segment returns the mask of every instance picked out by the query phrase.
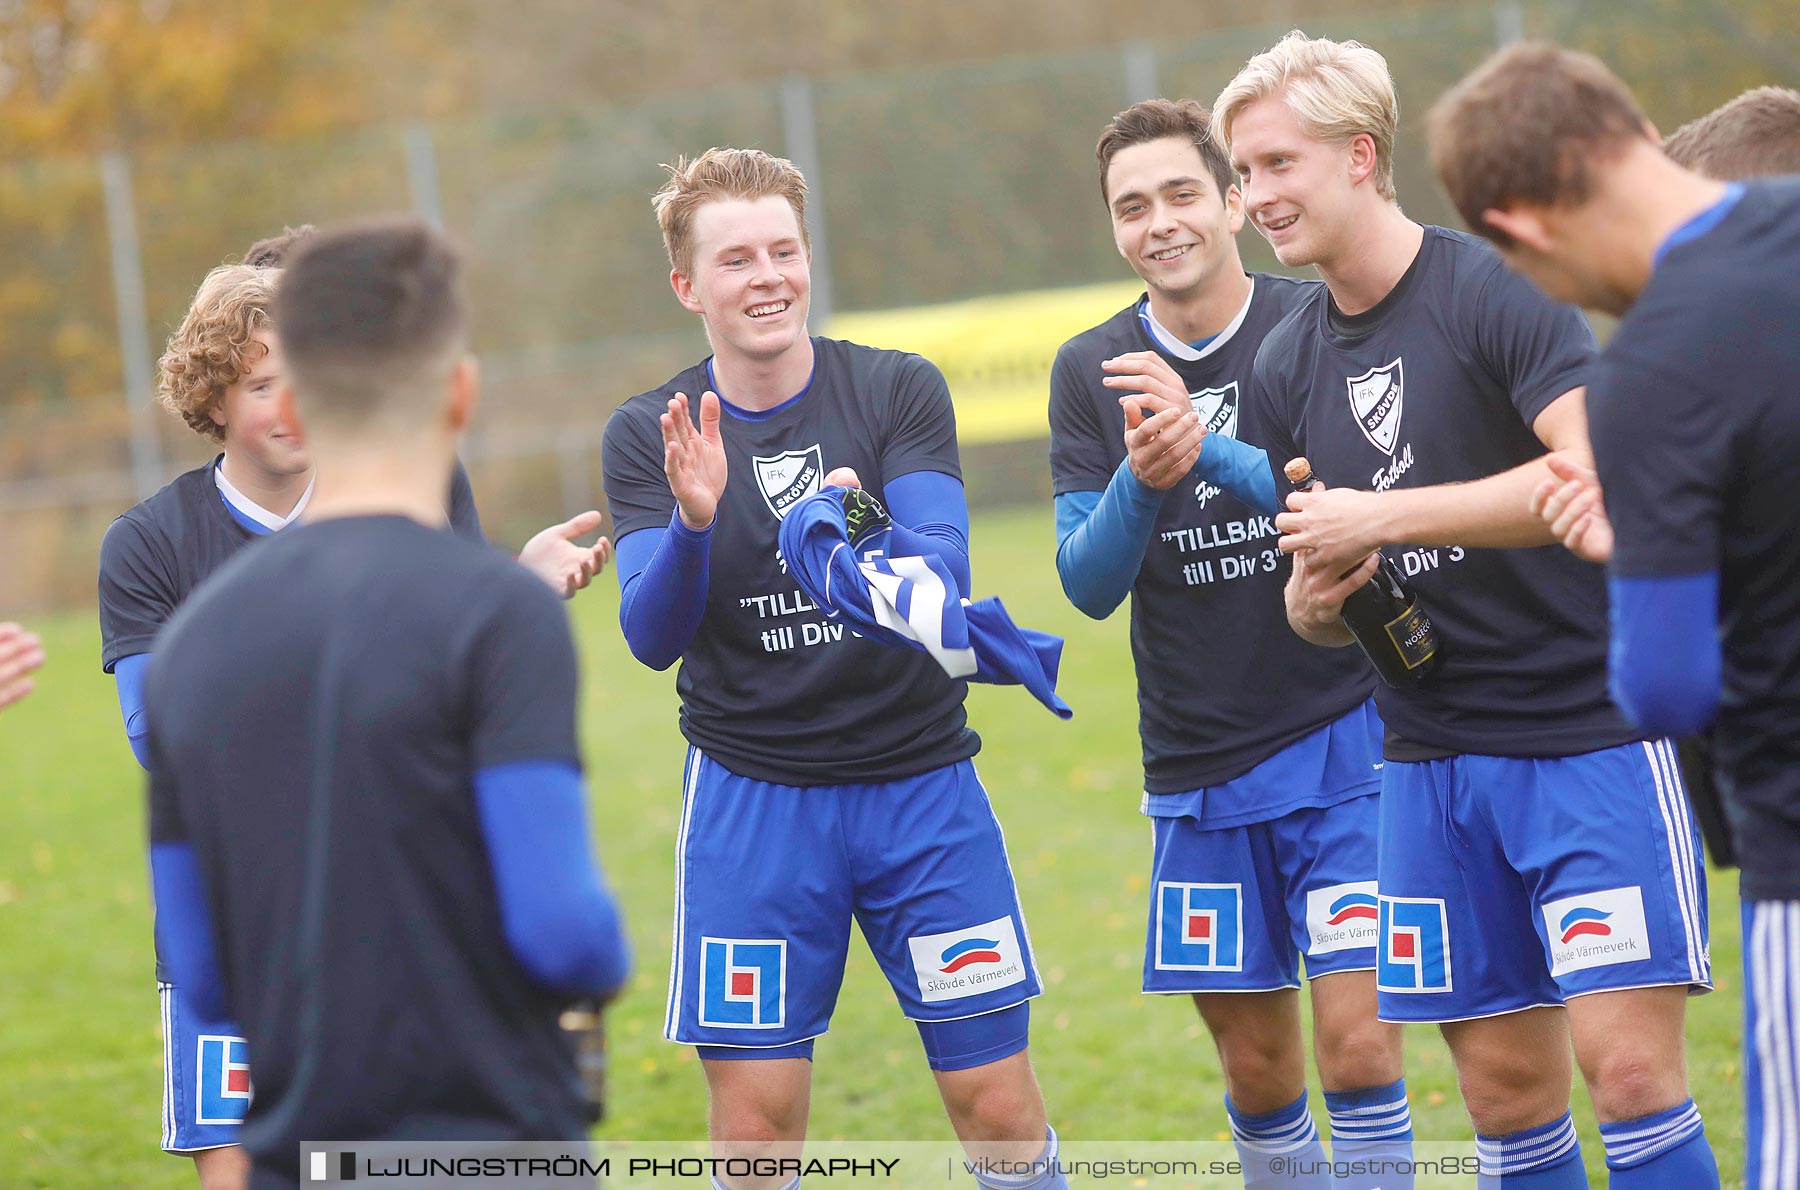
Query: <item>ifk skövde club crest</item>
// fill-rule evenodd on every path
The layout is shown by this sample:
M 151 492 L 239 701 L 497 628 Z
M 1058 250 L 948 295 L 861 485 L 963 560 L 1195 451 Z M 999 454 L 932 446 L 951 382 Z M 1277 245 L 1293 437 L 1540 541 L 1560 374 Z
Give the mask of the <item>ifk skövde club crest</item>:
M 787 451 L 771 456 L 752 456 L 758 485 L 767 505 L 779 521 L 795 503 L 820 490 L 823 476 L 822 453 L 820 445 L 816 444 L 798 451 Z
M 1396 447 L 1402 414 L 1404 389 L 1402 359 L 1397 357 L 1391 364 L 1372 369 L 1361 376 L 1347 379 L 1349 400 L 1360 427 L 1367 438 L 1379 449 L 1391 456 Z
M 1216 433 L 1228 437 L 1237 438 L 1239 384 L 1234 380 L 1221 387 L 1205 389 L 1189 394 L 1192 407 L 1209 433 Z

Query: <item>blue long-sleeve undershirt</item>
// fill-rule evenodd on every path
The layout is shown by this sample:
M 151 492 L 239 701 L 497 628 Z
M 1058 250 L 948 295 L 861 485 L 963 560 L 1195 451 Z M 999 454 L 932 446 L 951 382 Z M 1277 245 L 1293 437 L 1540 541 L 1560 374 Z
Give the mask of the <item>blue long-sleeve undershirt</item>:
M 144 653 L 125 657 L 115 663 L 113 670 L 119 704 L 129 744 L 140 765 L 148 771 L 150 765 L 148 743 L 148 723 L 144 700 L 145 676 L 152 654 Z
M 1608 688 L 1615 703 L 1641 729 L 1659 735 L 1684 736 L 1700 731 L 1712 721 L 1721 696 L 1722 654 L 1718 630 L 1719 580 L 1716 571 L 1686 576 L 1608 579 L 1611 626 Z
M 576 995 L 607 995 L 622 986 L 630 967 L 629 946 L 615 905 L 589 845 L 583 786 L 578 769 L 565 761 L 532 761 L 490 767 L 474 775 L 478 814 L 509 950 L 536 982 Z M 214 925 L 193 845 L 183 842 L 153 844 L 150 859 L 158 948 L 175 982 L 208 1019 L 225 1020 L 229 1015 L 215 943 Z
M 1210 434 L 1204 439 L 1198 463 L 1198 473 L 1201 478 L 1237 498 L 1258 513 L 1271 516 L 1282 510 L 1266 451 L 1261 448 L 1222 434 Z
M 1055 499 L 1058 571 L 1066 594 L 1079 611 L 1097 620 L 1107 618 L 1125 599 L 1141 567 L 1165 493 L 1145 485 L 1131 473 L 1128 461 L 1122 461 L 1103 492 L 1079 491 L 1063 493 Z M 1216 433 L 1204 439 L 1196 473 L 1200 479 L 1234 495 L 1260 513 L 1273 514 L 1277 509 L 1274 483 L 1264 450 Z
M 227 1022 L 228 1015 L 213 939 L 211 916 L 206 904 L 193 849 L 188 843 L 153 844 L 150 857 L 156 952 L 172 979 L 202 1016 L 209 1021 Z M 118 660 L 113 670 L 122 714 L 132 752 L 144 769 L 151 768 L 147 712 L 144 696 L 145 676 L 153 654 L 143 653 Z
M 181 988 L 198 1013 L 206 1020 L 222 1022 L 230 1018 L 214 941 L 213 923 L 193 846 L 185 842 L 153 843 L 150 852 L 156 947 L 176 987 Z
M 711 527 L 697 532 L 686 527 L 676 511 L 666 529 L 631 532 L 616 543 L 617 571 L 622 593 L 620 625 L 633 656 L 654 670 L 668 669 L 689 646 L 704 614 L 708 591 Z M 971 576 L 968 549 L 969 519 L 961 480 L 939 472 L 919 471 L 898 477 L 886 483 L 883 496 L 894 525 L 890 542 L 895 551 L 939 555 L 967 592 Z
M 938 472 L 919 470 L 888 481 L 882 494 L 893 523 L 889 542 L 890 554 L 899 556 L 935 554 L 941 558 L 966 595 L 972 595 L 972 579 L 968 540 L 970 524 L 965 492 L 960 479 Z
M 584 790 L 579 771 L 568 762 L 532 761 L 489 767 L 475 774 L 476 802 L 499 902 L 504 932 L 513 954 L 537 982 L 574 994 L 608 994 L 621 987 L 630 967 L 630 948 L 617 911 L 589 842 Z
M 1056 497 L 1057 568 L 1066 595 L 1079 610 L 1094 619 L 1105 619 L 1119 606 L 1135 581 L 1148 546 L 1164 493 L 1141 483 L 1122 462 L 1103 494 L 1089 491 L 1066 492 Z
M 628 534 L 616 543 L 617 571 L 622 593 L 620 612 L 621 628 L 632 654 L 644 665 L 661 672 L 674 663 L 690 643 L 704 613 L 708 591 L 711 527 L 697 531 L 688 528 L 675 511 L 666 530 L 641 530 Z

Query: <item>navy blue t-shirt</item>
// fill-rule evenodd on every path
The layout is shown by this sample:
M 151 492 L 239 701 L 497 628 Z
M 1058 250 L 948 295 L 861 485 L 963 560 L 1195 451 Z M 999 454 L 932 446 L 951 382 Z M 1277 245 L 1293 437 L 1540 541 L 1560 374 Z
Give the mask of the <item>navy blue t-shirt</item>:
M 576 655 L 563 608 L 539 579 L 497 553 L 399 516 L 370 516 L 296 524 L 230 561 L 176 613 L 159 638 L 149 673 L 151 843 L 192 845 L 213 920 L 226 999 L 249 1044 L 256 1086 L 242 1138 L 259 1169 L 297 1178 L 300 1141 L 361 1139 L 570 1140 L 586 1135 L 584 1100 L 569 1044 L 558 1023 L 563 998 L 535 983 L 513 956 L 503 926 L 473 789 L 476 771 L 518 762 L 576 763 Z
M 194 590 L 240 550 L 263 535 L 250 530 L 229 509 L 213 475 L 223 455 L 177 477 L 155 494 L 124 512 L 110 524 L 101 544 L 98 579 L 102 669 L 110 673 L 123 658 L 152 652 L 157 633 Z M 466 471 L 458 459 L 447 499 L 451 526 L 456 535 L 478 542 L 485 542 Z M 159 955 L 155 971 L 158 982 L 169 982 Z
M 1305 455 L 1325 485 L 1378 491 L 1472 481 L 1508 470 L 1546 453 L 1531 424 L 1557 398 L 1586 382 L 1595 349 L 1593 333 L 1578 310 L 1552 302 L 1506 266 L 1487 243 L 1460 232 L 1426 226 L 1417 258 L 1390 294 L 1364 315 L 1344 316 L 1321 287 L 1265 339 L 1255 365 L 1256 381 L 1245 413 L 1246 431 L 1267 447 L 1280 491 L 1289 489 L 1279 470 L 1291 457 Z M 1463 753 L 1521 757 L 1556 757 L 1592 751 L 1638 738 L 1610 702 L 1606 688 L 1606 594 L 1601 570 L 1556 545 L 1525 549 L 1392 547 L 1387 552 L 1408 577 L 1437 629 L 1442 649 L 1437 669 L 1417 690 L 1376 686 L 1376 699 L 1388 732 L 1383 751 L 1390 760 L 1422 760 Z
M 963 710 L 966 683 L 950 679 L 930 656 L 865 641 L 819 611 L 784 568 L 777 545 L 780 517 L 836 467 L 854 467 L 864 488 L 879 495 L 888 481 L 910 473 L 932 470 L 960 479 L 953 410 L 946 384 L 936 366 L 915 355 L 814 337 L 815 369 L 804 392 L 761 414 L 728 407 L 720 423 L 728 461 L 728 480 L 711 535 L 706 609 L 677 676 L 682 731 L 688 740 L 734 773 L 791 786 L 891 781 L 966 759 L 980 747 Z M 696 417 L 701 393 L 715 387 L 705 362 L 620 405 L 607 424 L 604 439 L 605 486 L 616 537 L 667 527 L 676 504 L 665 477 L 659 418 L 676 392 L 687 393 Z
M 1374 682 L 1369 664 L 1355 649 L 1316 649 L 1288 630 L 1282 594 L 1290 565 L 1278 552 L 1273 520 L 1200 479 L 1197 470 L 1164 494 L 1148 549 L 1132 587 L 1131 642 L 1137 677 L 1146 792 L 1176 793 L 1228 782 L 1365 701 Z M 1260 342 L 1320 283 L 1258 274 L 1244 319 L 1199 360 L 1178 359 L 1150 340 L 1135 303 L 1063 345 L 1051 370 L 1051 462 L 1055 494 L 1103 491 L 1126 456 L 1120 392 L 1102 385 L 1102 361 L 1123 353 L 1156 349 L 1182 378 L 1210 433 L 1240 438 L 1239 407 Z
M 99 570 L 99 605 L 103 668 L 108 673 L 123 658 L 152 651 L 155 634 L 192 591 L 235 553 L 259 537 L 230 513 L 213 474 L 222 457 L 179 476 L 156 493 L 120 515 L 109 527 L 101 546 Z M 456 534 L 479 543 L 483 536 L 467 473 L 458 460 L 447 499 L 450 524 Z
M 1800 611 L 1800 502 L 1792 482 L 1800 452 L 1800 178 L 1751 183 L 1713 230 L 1668 248 L 1607 347 L 1589 396 L 1590 433 L 1615 539 L 1611 573 L 1625 579 L 1719 573 L 1724 686 L 1713 741 L 1743 868 L 1743 894 L 1756 899 L 1800 899 Z

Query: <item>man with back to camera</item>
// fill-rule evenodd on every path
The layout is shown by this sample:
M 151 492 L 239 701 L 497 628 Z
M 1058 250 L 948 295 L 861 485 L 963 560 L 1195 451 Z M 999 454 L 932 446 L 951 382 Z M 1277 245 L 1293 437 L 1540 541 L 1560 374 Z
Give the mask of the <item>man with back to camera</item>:
M 1397 104 L 1385 61 L 1368 47 L 1293 34 L 1251 60 L 1215 101 L 1213 118 L 1244 184 L 1246 210 L 1285 265 L 1315 264 L 1326 285 L 1267 336 L 1258 357 L 1245 432 L 1265 434 L 1273 465 L 1304 454 L 1330 488 L 1293 495 L 1277 524 L 1296 559 L 1287 593 L 1290 624 L 1316 644 L 1346 646 L 1342 600 L 1368 577 L 1382 544 L 1425 546 L 1399 556 L 1440 638 L 1437 670 L 1415 690 L 1377 689 L 1386 731 L 1381 807 L 1378 984 L 1383 1019 L 1438 1023 L 1452 1051 L 1488 1184 L 1555 1188 L 1587 1185 L 1569 1105 L 1571 1040 L 1598 1115 L 1613 1187 L 1716 1187 L 1717 1169 L 1686 1084 L 1683 1021 L 1688 992 L 1710 986 L 1704 879 L 1670 743 L 1645 739 L 1612 708 L 1605 691 L 1605 594 L 1599 574 L 1559 549 L 1527 505 L 1551 449 L 1585 450 L 1583 391 L 1595 345 L 1580 312 L 1548 302 L 1474 236 L 1413 223 L 1398 208 L 1391 178 Z
M 1144 991 L 1191 995 L 1219 1050 L 1231 1126 L 1249 1186 L 1410 1186 L 1412 1177 L 1374 1163 L 1408 1157 L 1411 1136 L 1398 1029 L 1375 1017 L 1376 832 L 1380 723 L 1370 699 L 1373 672 L 1359 652 L 1313 648 L 1288 631 L 1278 597 L 1284 579 L 1274 541 L 1275 493 L 1259 451 L 1235 451 L 1240 396 L 1262 337 L 1319 284 L 1244 271 L 1235 245 L 1243 208 L 1235 177 L 1199 103 L 1158 99 L 1135 104 L 1109 121 L 1096 152 L 1117 250 L 1147 285 L 1145 297 L 1061 347 L 1052 374 L 1050 413 L 1060 576 L 1073 603 L 1098 619 L 1132 595 L 1132 653 L 1137 674 L 1145 772 L 1143 810 L 1155 828 Z M 1312 990 L 1317 1058 L 1333 1131 L 1333 1159 L 1364 1161 L 1368 1175 L 1334 1183 L 1303 1164 L 1324 1158 L 1307 1106 L 1297 974 L 1302 953 Z M 1239 928 L 1192 938 L 1189 920 L 1202 909 Z
M 158 364 L 159 401 L 199 434 L 221 444 L 221 454 L 183 475 L 112 522 L 102 543 L 98 571 L 103 667 L 114 675 L 128 739 L 139 762 L 147 765 L 144 681 L 157 632 L 194 589 L 243 547 L 295 523 L 307 507 L 314 484 L 314 466 L 304 444 L 276 415 L 276 395 L 284 378 L 281 342 L 271 316 L 281 257 L 313 230 L 308 226 L 256 244 L 249 253 L 261 266 L 225 265 L 208 273 Z M 234 1023 L 204 1018 L 159 962 L 158 983 L 165 1051 L 161 1146 L 168 1152 L 192 1154 L 202 1187 L 235 1185 L 243 1177 L 242 1158 L 233 1148 L 252 1091 L 245 1044 Z M 575 547 L 570 539 L 599 526 L 599 513 L 589 512 L 534 535 L 522 552 L 520 562 L 565 596 L 585 586 L 611 555 L 605 537 L 592 547 Z M 447 491 L 448 521 L 457 535 L 485 542 L 467 475 L 458 460 Z
M 889 648 L 839 631 L 801 594 L 776 548 L 783 515 L 824 485 L 861 486 L 887 506 L 895 552 L 938 556 L 968 590 L 968 527 L 950 398 L 939 370 L 917 356 L 808 336 L 810 281 L 804 179 L 791 163 L 758 150 L 714 149 L 675 166 L 654 200 L 678 301 L 702 318 L 714 355 L 662 386 L 622 403 L 605 429 L 605 485 L 618 542 L 622 629 L 635 657 L 658 670 L 680 661 L 681 728 L 689 741 L 676 860 L 676 921 L 666 1036 L 698 1047 L 710 1091 L 709 1131 L 717 1152 L 796 1154 L 806 1131 L 814 1038 L 826 1032 L 841 981 L 853 915 L 921 1039 L 952 1125 L 969 1152 L 1011 1165 L 975 1170 L 984 1187 L 1043 1188 L 1066 1185 L 1028 1053 L 1029 1000 L 1042 990 L 998 824 L 971 761 L 980 741 L 966 725 L 964 686 L 925 654 Z M 787 1175 L 733 1186 L 797 1184 Z
M 1466 222 L 1494 241 L 1508 262 L 1556 298 L 1589 305 L 1621 319 L 1588 392 L 1596 476 L 1574 460 L 1533 497 L 1555 534 L 1584 558 L 1607 564 L 1612 613 L 1610 676 L 1614 700 L 1644 730 L 1685 734 L 1711 726 L 1722 790 L 1741 868 L 1745 1011 L 1746 1186 L 1769 1190 L 1800 1182 L 1800 1074 L 1793 981 L 1800 958 L 1800 755 L 1793 730 L 1800 707 L 1800 545 L 1790 477 L 1800 446 L 1800 414 L 1792 398 L 1800 378 L 1800 179 L 1785 177 L 1739 183 L 1691 172 L 1667 157 L 1626 86 L 1596 58 L 1546 45 L 1527 43 L 1495 56 L 1443 98 L 1432 114 L 1432 153 L 1446 188 Z M 1746 139 L 1777 160 L 1800 150 L 1800 97 L 1770 89 L 1743 97 L 1670 139 L 1684 155 L 1726 170 Z M 1788 112 L 1787 135 L 1762 141 L 1757 109 Z
M 570 996 L 616 989 L 626 975 L 626 943 L 589 846 L 575 732 L 576 661 L 564 612 L 539 581 L 493 552 L 444 533 L 442 498 L 476 394 L 453 248 L 425 223 L 398 219 L 319 234 L 284 275 L 275 310 L 287 355 L 287 379 L 275 399 L 278 423 L 304 432 L 320 475 L 306 522 L 233 559 L 179 610 L 161 636 L 149 676 L 151 865 L 161 954 L 202 1012 L 233 1011 L 255 1056 L 256 1092 L 242 1130 L 255 1187 L 297 1185 L 302 1140 L 582 1140 L 586 1106 L 557 1013 Z

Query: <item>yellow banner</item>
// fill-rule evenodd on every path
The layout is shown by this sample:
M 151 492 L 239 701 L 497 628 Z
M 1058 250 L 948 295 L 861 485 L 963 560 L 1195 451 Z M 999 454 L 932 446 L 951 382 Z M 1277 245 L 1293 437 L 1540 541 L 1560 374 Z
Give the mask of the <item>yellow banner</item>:
M 910 351 L 931 360 L 944 372 L 955 406 L 961 442 L 1003 442 L 1048 437 L 1049 374 L 1058 348 L 1071 337 L 1104 321 L 1141 295 L 1142 285 L 1136 281 L 995 296 L 915 308 L 842 314 L 832 319 L 827 335 L 869 346 Z

